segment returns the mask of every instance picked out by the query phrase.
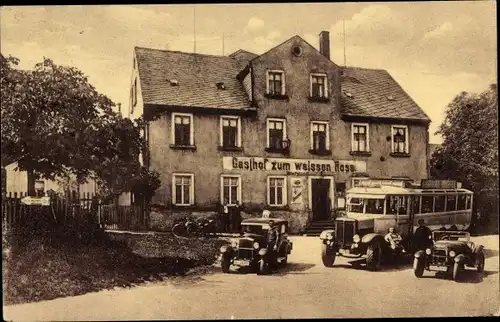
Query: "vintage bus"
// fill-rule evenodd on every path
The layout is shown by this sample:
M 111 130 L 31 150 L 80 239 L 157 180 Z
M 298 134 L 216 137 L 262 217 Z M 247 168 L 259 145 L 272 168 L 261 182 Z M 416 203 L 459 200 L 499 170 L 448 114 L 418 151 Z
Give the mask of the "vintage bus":
M 446 180 L 423 180 L 421 185 L 417 186 L 408 181 L 402 180 L 373 180 L 369 179 L 360 181 L 358 186 L 348 190 L 346 194 L 346 215 L 335 220 L 335 229 L 323 231 L 320 236 L 322 243 L 322 259 L 325 266 L 332 266 L 336 255 L 360 257 L 366 255 L 367 268 L 374 270 L 378 268 L 381 262 L 388 258 L 391 252 L 389 245 L 384 239 L 390 227 L 394 227 L 397 232 L 403 237 L 402 245 L 408 252 L 412 251 L 411 237 L 418 226 L 418 220 L 422 218 L 431 230 L 467 230 L 471 222 L 472 212 L 472 192 L 462 188 L 458 182 Z

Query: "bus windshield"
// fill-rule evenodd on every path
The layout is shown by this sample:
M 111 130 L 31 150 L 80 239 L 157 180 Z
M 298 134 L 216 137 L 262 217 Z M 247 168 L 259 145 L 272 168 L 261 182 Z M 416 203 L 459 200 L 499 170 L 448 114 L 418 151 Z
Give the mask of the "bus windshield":
M 371 198 L 350 198 L 348 205 L 348 211 L 354 213 L 378 214 L 384 214 L 384 198 L 377 199 Z

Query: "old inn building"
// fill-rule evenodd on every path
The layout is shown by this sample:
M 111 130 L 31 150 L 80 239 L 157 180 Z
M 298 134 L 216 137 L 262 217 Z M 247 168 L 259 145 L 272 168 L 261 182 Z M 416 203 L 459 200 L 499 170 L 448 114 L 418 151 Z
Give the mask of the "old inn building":
M 402 177 L 417 181 L 428 177 L 428 131 L 430 119 L 390 75 L 384 70 L 339 66 L 330 60 L 329 32 L 322 31 L 319 51 L 297 35 L 259 56 L 241 49 L 228 56 L 215 56 L 136 47 L 134 53 L 129 117 L 143 116 L 148 122 L 143 131 L 149 147 L 143 162 L 161 174 L 162 184 L 152 202 L 172 212 L 214 210 L 222 202 L 233 204 L 238 201 L 246 211 L 259 211 L 265 208 L 278 215 L 291 219 L 295 230 L 302 230 L 309 222 L 327 219 L 336 209 L 344 207 L 346 190 L 367 177 Z

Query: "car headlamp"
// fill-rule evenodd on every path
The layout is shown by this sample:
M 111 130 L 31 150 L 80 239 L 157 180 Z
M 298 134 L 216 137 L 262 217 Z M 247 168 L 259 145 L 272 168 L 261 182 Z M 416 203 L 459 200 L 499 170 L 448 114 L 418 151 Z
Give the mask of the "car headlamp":
M 431 255 L 432 252 L 430 248 L 427 248 L 425 251 L 425 252 L 427 255 Z
M 258 249 L 260 246 L 258 242 L 254 242 L 253 244 L 253 248 L 255 249 Z
M 239 247 L 238 246 L 238 241 L 236 240 L 232 240 L 231 242 L 231 246 L 235 248 Z
M 455 257 L 456 255 L 455 250 L 454 252 L 453 250 L 449 252 L 449 256 L 451 257 Z
M 353 242 L 358 243 L 360 242 L 360 236 L 357 234 L 356 233 L 353 237 Z

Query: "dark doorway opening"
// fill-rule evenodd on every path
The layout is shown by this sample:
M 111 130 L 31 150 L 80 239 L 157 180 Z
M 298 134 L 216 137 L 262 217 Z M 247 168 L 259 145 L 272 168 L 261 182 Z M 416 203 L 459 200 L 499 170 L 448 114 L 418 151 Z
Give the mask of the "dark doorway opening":
M 312 206 L 313 220 L 315 221 L 326 220 L 330 218 L 330 180 L 326 179 L 311 179 L 311 184 Z

